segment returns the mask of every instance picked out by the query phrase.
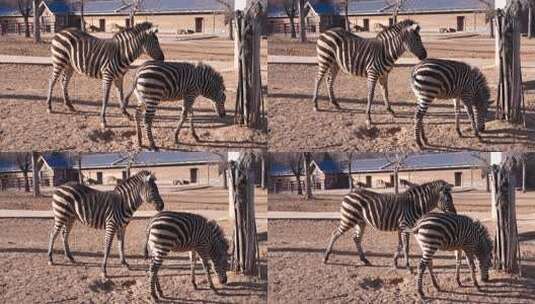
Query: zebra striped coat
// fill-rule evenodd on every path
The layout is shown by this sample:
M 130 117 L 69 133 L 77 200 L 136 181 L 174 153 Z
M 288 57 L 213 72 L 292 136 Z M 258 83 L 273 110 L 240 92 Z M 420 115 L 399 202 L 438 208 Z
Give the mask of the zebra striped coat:
M 220 118 L 225 117 L 225 101 L 226 99 L 224 82 L 221 74 L 208 65 L 201 63 L 195 65 L 188 63 L 175 63 L 159 61 L 152 61 L 144 63 L 137 71 L 132 89 L 127 95 L 127 100 L 134 91 L 138 100 L 138 106 L 136 110 L 136 120 L 138 143 L 140 148 L 142 144 L 142 137 L 140 124 L 141 114 L 144 110 L 144 123 L 149 143 L 150 149 L 157 149 L 152 134 L 152 122 L 159 102 L 163 100 L 184 100 L 181 116 L 175 132 L 175 143 L 178 144 L 178 140 L 179 132 L 188 114 L 190 114 L 190 123 L 192 136 L 196 141 L 200 141 L 194 130 L 193 117 L 193 104 L 198 96 L 202 96 L 209 99 L 213 102 L 215 110 Z
M 48 111 L 52 113 L 52 93 L 56 82 L 62 75 L 63 96 L 65 104 L 71 111 L 75 111 L 68 96 L 68 86 L 74 71 L 92 78 L 102 79 L 102 85 L 103 101 L 100 115 L 103 127 L 106 127 L 106 112 L 112 81 L 119 94 L 122 113 L 129 117 L 126 110 L 127 104 L 123 96 L 123 78 L 130 65 L 144 52 L 156 60 L 164 60 L 164 55 L 160 47 L 156 34 L 157 32 L 149 22 L 144 22 L 116 34 L 110 39 L 100 39 L 74 28 L 65 29 L 57 33 L 52 40 L 51 46 L 53 69 L 49 84 L 47 100 Z
M 196 290 L 195 274 L 196 254 L 200 256 L 205 271 L 209 282 L 210 288 L 215 289 L 210 274 L 210 266 L 209 261 L 212 261 L 220 283 L 225 285 L 227 280 L 226 272 L 229 268 L 228 263 L 228 253 L 229 245 L 220 226 L 214 221 L 209 221 L 202 216 L 190 213 L 165 211 L 166 212 L 159 212 L 156 216 L 152 218 L 147 228 L 147 235 L 144 252 L 146 258 L 150 248 L 152 259 L 150 267 L 150 275 L 151 297 L 156 298 L 164 297 L 161 289 L 158 276 L 158 272 L 164 258 L 168 255 L 170 251 L 176 251 L 181 252 L 190 251 L 191 267 L 191 282 Z
M 73 264 L 75 262 L 70 252 L 68 241 L 69 234 L 76 220 L 87 226 L 97 229 L 105 229 L 105 240 L 104 257 L 102 267 L 103 278 L 107 276 L 106 269 L 107 261 L 114 235 L 117 234 L 121 264 L 128 267 L 124 255 L 124 240 L 125 230 L 134 213 L 144 201 L 154 205 L 156 210 L 162 210 L 164 205 L 155 182 L 155 178 L 149 171 L 140 171 L 119 185 L 112 191 L 99 191 L 84 185 L 70 182 L 60 186 L 54 190 L 52 203 L 54 218 L 54 226 L 50 234 L 48 254 L 49 264 L 53 264 L 52 254 L 55 240 L 59 232 L 62 231 L 65 255 Z
M 451 194 L 451 185 L 444 181 L 438 180 L 409 188 L 407 191 L 397 194 L 383 194 L 364 189 L 357 189 L 344 197 L 340 211 L 341 216 L 339 225 L 333 232 L 324 256 L 324 263 L 326 263 L 336 240 L 347 231 L 354 227 L 356 229 L 353 237 L 360 260 L 367 265 L 370 265 L 363 252 L 361 245 L 361 240 L 367 224 L 380 231 L 398 231 L 399 242 L 397 250 L 394 256 L 394 264 L 397 268 L 397 260 L 403 245 L 406 267 L 410 270 L 408 255 L 410 230 L 423 215 L 436 207 L 444 211 L 456 213 Z
M 490 102 L 490 90 L 485 77 L 479 69 L 471 66 L 463 62 L 439 59 L 425 59 L 414 67 L 411 76 L 411 86 L 418 103 L 415 118 L 415 134 L 417 145 L 423 149 L 422 139 L 424 144 L 428 144 L 423 127 L 423 118 L 430 104 L 436 99 L 446 99 L 450 98 L 454 99 L 455 118 L 456 130 L 460 137 L 462 135 L 459 124 L 460 101 L 462 101 L 470 119 L 475 136 L 482 140 L 480 134 L 485 128 L 485 120 Z
M 417 285 L 419 297 L 423 299 L 424 295 L 422 288 L 422 278 L 427 266 L 434 286 L 438 291 L 440 289 L 433 272 L 433 266 L 432 259 L 437 250 L 444 250 L 451 251 L 456 250 L 456 279 L 460 287 L 462 286 L 459 275 L 460 263 L 461 265 L 459 249 L 464 251 L 471 273 L 474 284 L 479 291 L 480 288 L 476 278 L 475 271 L 474 256 L 479 261 L 480 273 L 480 277 L 483 282 L 488 282 L 488 271 L 492 263 L 492 257 L 493 243 L 485 226 L 478 221 L 474 221 L 469 217 L 463 215 L 436 213 L 429 213 L 420 219 L 413 230 L 416 239 L 422 251 L 422 257 L 419 265 Z
M 388 111 L 393 113 L 388 99 L 388 75 L 398 58 L 407 50 L 414 54 L 421 60 L 428 56 L 419 34 L 420 28 L 413 20 L 404 20 L 381 31 L 376 38 L 364 39 L 341 28 L 330 29 L 321 34 L 317 42 L 318 74 L 316 78 L 313 98 L 314 109 L 319 110 L 317 101 L 320 82 L 326 76 L 326 82 L 330 101 L 336 108 L 340 107 L 334 95 L 333 85 L 337 74 L 340 69 L 346 73 L 355 76 L 368 78 L 367 115 L 367 125 L 371 126 L 371 105 L 373 101 L 377 80 L 382 87 L 385 105 Z

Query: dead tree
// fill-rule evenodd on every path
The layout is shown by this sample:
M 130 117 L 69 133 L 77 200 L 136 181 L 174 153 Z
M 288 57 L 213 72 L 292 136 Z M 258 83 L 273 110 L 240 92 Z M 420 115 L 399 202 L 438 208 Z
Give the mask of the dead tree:
M 130 27 L 134 26 L 135 22 L 135 16 L 141 9 L 144 1 L 142 0 L 122 0 L 123 5 L 128 6 L 129 8 L 129 19 Z
M 233 25 L 234 13 L 234 9 L 232 4 L 230 0 L 217 0 L 215 1 L 225 7 L 224 20 L 224 24 L 228 26 L 228 35 L 229 40 L 234 40 L 233 31 L 234 33 Z
M 389 163 L 390 164 L 387 165 L 392 167 L 392 171 L 394 178 L 393 182 L 394 184 L 394 191 L 396 194 L 399 193 L 399 172 L 401 168 L 405 165 L 405 161 L 409 154 L 405 153 L 397 152 L 393 154 L 384 154 L 385 157 Z
M 39 158 L 39 153 L 35 151 L 32 151 L 31 155 L 32 165 L 32 170 L 33 188 L 33 192 L 35 197 L 41 196 L 40 195 L 40 184 L 39 173 L 40 169 L 38 164 Z
M 305 200 L 309 200 L 313 198 L 312 191 L 312 181 L 311 174 L 312 176 L 311 168 L 312 160 L 312 156 L 310 152 L 304 152 L 303 155 L 305 178 L 305 194 L 304 196 Z
M 392 12 L 392 17 L 394 25 L 395 24 L 398 22 L 398 15 L 401 8 L 407 1 L 408 0 L 385 0 L 385 2 L 390 8 Z
M 516 215 L 515 188 L 515 176 L 512 172 L 517 163 L 515 157 L 508 155 L 500 165 L 493 165 L 491 169 L 493 200 L 492 203 L 493 212 L 496 216 L 496 231 L 494 241 L 494 268 L 509 273 L 521 273 L 520 264 L 520 249 L 518 239 L 518 233 Z
M 258 274 L 258 269 L 257 265 L 259 257 L 255 211 L 254 191 L 255 187 L 255 155 L 251 152 L 232 152 L 240 155 L 236 157 L 229 155 L 229 190 L 230 206 L 232 206 L 234 223 L 233 242 L 233 252 L 231 266 L 231 270 L 248 275 L 254 275 Z
M 26 192 L 30 192 L 29 178 L 28 173 L 29 173 L 32 162 L 32 157 L 31 153 L 27 152 L 21 152 L 16 155 L 16 162 L 23 175 L 24 181 L 24 191 Z
M 298 11 L 297 2 L 300 0 L 284 0 L 283 3 L 286 14 L 288 17 L 290 22 L 291 38 L 296 38 L 295 20 L 294 22 L 294 20 L 297 15 Z
M 298 2 L 299 19 L 300 27 L 299 31 L 300 30 L 299 40 L 303 43 L 307 41 L 306 32 L 305 19 L 306 15 L 305 10 L 305 0 L 297 0 Z
M 33 0 L 33 10 L 34 14 L 33 18 L 34 42 L 37 43 L 41 42 L 41 34 L 40 17 L 41 13 L 40 6 L 41 0 Z
M 348 170 L 348 177 L 349 189 L 351 193 L 353 190 L 353 183 L 352 170 L 353 152 L 349 152 L 345 155 L 347 155 L 347 159 L 348 165 L 347 164 Z
M 290 169 L 294 175 L 296 179 L 297 185 L 297 195 L 301 195 L 303 194 L 301 182 L 301 177 L 303 174 L 303 155 L 300 153 L 291 153 L 289 154 L 289 158 L 288 160 Z
M 235 123 L 251 128 L 261 128 L 265 130 L 266 126 L 264 114 L 264 104 L 262 92 L 261 66 L 260 55 L 260 44 L 262 29 L 262 16 L 265 12 L 261 2 L 257 2 L 244 11 L 238 10 L 235 13 L 236 31 L 235 35 L 236 39 L 237 68 L 238 74 L 238 79 L 235 110 Z
M 18 9 L 23 18 L 25 27 L 25 37 L 29 38 L 30 36 L 30 25 L 29 20 L 30 14 L 32 10 L 32 0 L 18 0 Z
M 496 15 L 496 11 L 494 5 L 494 1 L 488 0 L 478 0 L 484 7 L 485 8 L 481 11 L 485 14 L 485 24 L 489 24 L 490 36 L 492 38 L 494 38 L 494 19 Z
M 514 124 L 519 124 L 525 121 L 524 117 L 525 115 L 521 68 L 520 47 L 520 17 L 522 6 L 519 0 L 515 0 L 508 2 L 504 10 L 497 10 L 496 21 L 498 45 L 498 89 L 496 119 L 505 120 Z

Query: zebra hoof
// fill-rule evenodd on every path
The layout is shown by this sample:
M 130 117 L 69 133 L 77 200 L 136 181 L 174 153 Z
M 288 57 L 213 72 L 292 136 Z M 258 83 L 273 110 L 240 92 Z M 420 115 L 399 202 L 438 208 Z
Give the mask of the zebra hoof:
M 200 140 L 198 136 L 198 134 L 197 136 L 194 132 L 192 135 L 192 139 L 193 138 L 195 142 L 199 142 Z
M 319 108 L 315 106 L 313 108 L 314 113 L 315 112 L 319 112 Z
M 76 112 L 76 109 L 71 105 L 67 105 L 68 110 L 71 112 Z
M 48 263 L 49 266 L 53 266 L 54 264 L 55 263 L 51 260 L 49 260 Z
M 52 112 L 53 114 L 53 110 L 51 108 L 47 108 L 47 113 L 51 114 Z
M 340 105 L 337 103 L 333 103 L 334 106 L 336 110 L 341 110 L 342 109 Z
M 371 129 L 371 124 L 372 126 L 371 120 L 367 119 L 366 122 L 366 127 L 369 129 Z

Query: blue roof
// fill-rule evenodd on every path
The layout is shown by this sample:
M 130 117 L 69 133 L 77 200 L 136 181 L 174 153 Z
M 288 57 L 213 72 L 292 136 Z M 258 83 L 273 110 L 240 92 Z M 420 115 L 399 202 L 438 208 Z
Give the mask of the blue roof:
M 319 168 L 323 173 L 328 174 L 335 174 L 340 172 L 340 169 L 337 163 L 331 159 L 324 159 L 324 160 L 317 162 L 316 162 Z
M 404 3 L 400 10 L 402 13 L 415 12 L 451 11 L 466 11 L 481 10 L 487 8 L 484 4 L 478 0 L 409 0 Z M 390 14 L 392 11 L 394 6 L 386 4 L 384 0 L 372 0 L 370 1 L 350 1 L 348 8 L 349 14 Z M 493 7 L 494 7 L 494 1 L 490 0 Z
M 168 151 L 164 152 L 142 152 L 136 155 L 133 166 L 154 166 L 159 165 L 195 163 L 207 163 L 220 161 L 221 159 L 217 154 L 206 152 L 191 152 Z M 88 168 L 103 167 L 123 167 L 127 165 L 128 159 L 126 153 L 95 153 L 93 154 L 82 154 L 82 167 Z M 77 163 L 73 165 L 77 168 Z
M 336 4 L 333 2 L 326 2 L 312 1 L 308 1 L 308 3 L 318 15 L 334 15 L 339 13 L 339 11 L 337 8 Z
M 46 153 L 42 155 L 42 157 L 45 161 L 51 168 L 58 169 L 65 169 L 72 168 L 73 164 L 73 161 L 71 157 L 70 158 L 68 153 L 55 152 L 51 152 L 53 153 Z
M 293 175 L 293 172 L 291 171 L 289 166 L 285 164 L 281 164 L 273 162 L 271 165 L 270 170 L 270 176 L 284 176 Z
M 121 0 L 108 0 L 104 1 L 100 0 L 98 1 L 86 1 L 84 5 L 84 14 L 105 13 L 110 13 L 108 14 L 116 13 L 117 11 L 125 6 Z M 80 13 L 80 7 L 78 6 L 75 11 Z
M 196 12 L 207 11 L 211 12 L 216 11 L 224 11 L 224 6 L 216 1 L 212 0 L 145 0 L 142 4 L 140 12 Z M 106 0 L 108 1 L 99 0 L 97 1 L 89 1 L 85 3 L 84 9 L 84 13 L 91 14 L 115 14 L 120 13 L 124 14 L 130 12 L 130 6 L 125 4 L 120 0 Z M 76 12 L 80 13 L 80 8 L 77 6 Z
M 0 159 L 0 172 L 11 172 L 20 171 L 20 170 L 18 166 L 15 161 L 16 160 L 12 160 Z
M 15 8 L 5 7 L 0 7 L 0 16 L 15 16 L 20 15 L 19 10 Z
M 46 1 L 46 3 L 45 3 L 52 13 L 57 14 L 66 14 L 71 12 L 71 10 L 70 6 L 66 4 L 63 0 L 54 0 L 50 1 Z

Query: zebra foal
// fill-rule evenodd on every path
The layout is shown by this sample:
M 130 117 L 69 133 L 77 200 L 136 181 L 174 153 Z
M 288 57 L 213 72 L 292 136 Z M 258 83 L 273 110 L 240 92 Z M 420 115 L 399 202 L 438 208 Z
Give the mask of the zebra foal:
M 456 250 L 456 280 L 459 286 L 462 286 L 459 272 L 461 263 L 460 256 L 460 250 L 464 251 L 471 273 L 474 284 L 479 291 L 480 287 L 476 279 L 474 257 L 478 260 L 480 271 L 480 278 L 483 282 L 487 282 L 489 277 L 488 271 L 492 264 L 492 256 L 493 244 L 487 229 L 483 224 L 464 215 L 436 213 L 429 213 L 420 219 L 413 230 L 416 239 L 422 251 L 422 256 L 418 270 L 417 288 L 419 297 L 423 300 L 424 296 L 422 288 L 422 282 L 423 274 L 428 266 L 432 282 L 434 287 L 438 290 L 440 289 L 433 272 L 433 266 L 432 259 L 437 250 L 444 250 L 451 251 Z
M 75 111 L 68 94 L 68 86 L 74 71 L 92 78 L 101 79 L 103 96 L 102 107 L 100 115 L 103 127 L 106 127 L 106 112 L 112 81 L 117 89 L 120 100 L 120 105 L 123 115 L 130 117 L 126 109 L 127 105 L 123 95 L 123 78 L 130 65 L 144 52 L 154 59 L 159 60 L 164 60 L 164 55 L 161 49 L 156 34 L 158 29 L 153 29 L 153 25 L 147 21 L 115 34 L 111 39 L 100 39 L 74 28 L 65 29 L 57 33 L 52 39 L 51 46 L 53 69 L 49 84 L 47 99 L 48 113 L 52 112 L 52 92 L 57 80 L 62 76 L 63 95 L 64 103 L 71 111 Z
M 188 63 L 177 63 L 158 61 L 145 62 L 137 71 L 132 89 L 127 93 L 127 100 L 135 91 L 138 101 L 138 106 L 136 110 L 136 126 L 139 148 L 142 144 L 142 136 L 140 122 L 142 112 L 150 149 L 157 150 L 152 133 L 152 122 L 159 102 L 163 100 L 184 100 L 180 119 L 174 134 L 176 144 L 177 144 L 180 130 L 189 113 L 191 132 L 195 141 L 200 141 L 194 130 L 193 117 L 193 104 L 198 96 L 202 96 L 211 100 L 215 110 L 220 118 L 225 118 L 225 102 L 226 98 L 224 81 L 221 74 L 208 65 L 201 63 L 196 65 Z
M 363 188 L 357 189 L 344 197 L 340 211 L 340 221 L 338 226 L 333 232 L 324 256 L 324 263 L 327 262 L 333 246 L 336 240 L 351 228 L 356 227 L 353 237 L 360 260 L 366 265 L 372 265 L 365 256 L 361 245 L 361 241 L 367 224 L 380 231 L 398 231 L 398 247 L 393 259 L 394 265 L 397 269 L 397 261 L 403 248 L 405 260 L 405 267 L 410 270 L 409 261 L 409 244 L 410 230 L 423 215 L 436 207 L 444 211 L 456 213 L 451 194 L 451 185 L 444 181 L 439 180 L 414 186 L 404 192 L 397 194 L 388 193 L 384 194 L 374 192 Z
M 484 131 L 485 127 L 485 120 L 490 103 L 490 90 L 485 77 L 479 69 L 471 66 L 463 62 L 439 59 L 426 59 L 415 66 L 411 74 L 411 87 L 417 99 L 417 110 L 415 116 L 415 136 L 417 145 L 421 150 L 423 147 L 422 140 L 427 146 L 428 142 L 423 127 L 423 118 L 430 104 L 436 99 L 446 99 L 450 98 L 454 99 L 455 123 L 457 132 L 462 138 L 462 135 L 459 124 L 460 100 L 462 102 L 471 122 L 475 136 L 481 141 L 482 139 L 480 133 Z
M 76 220 L 87 226 L 97 229 L 105 229 L 105 236 L 104 257 L 102 265 L 102 277 L 107 278 L 106 268 L 107 261 L 114 235 L 117 235 L 121 264 L 128 267 L 124 254 L 124 242 L 125 230 L 134 213 L 143 202 L 151 203 L 157 211 L 165 208 L 156 184 L 154 175 L 147 171 L 140 171 L 119 185 L 112 191 L 99 191 L 84 185 L 70 182 L 57 187 L 54 191 L 52 204 L 54 217 L 54 225 L 50 234 L 48 253 L 49 266 L 54 264 L 52 256 L 55 239 L 60 231 L 62 232 L 65 257 L 69 259 L 71 263 L 76 263 L 69 249 L 68 236 Z
M 202 216 L 190 213 L 165 211 L 159 213 L 152 218 L 147 228 L 147 233 L 144 251 L 144 254 L 147 259 L 150 248 L 152 258 L 150 268 L 150 277 L 151 297 L 154 299 L 163 298 L 164 296 L 159 283 L 158 272 L 163 262 L 163 259 L 172 251 L 182 252 L 190 251 L 191 271 L 191 281 L 194 288 L 197 289 L 195 278 L 195 268 L 198 254 L 200 257 L 211 289 L 215 290 L 210 273 L 210 260 L 213 265 L 215 271 L 221 284 L 226 284 L 227 280 L 226 272 L 229 268 L 228 262 L 229 256 L 228 252 L 229 245 L 220 226 L 214 221 L 209 221 Z
M 376 84 L 378 81 L 382 89 L 386 110 L 393 114 L 389 101 L 388 92 L 388 75 L 398 58 L 407 50 L 411 52 L 421 60 L 428 56 L 419 34 L 420 28 L 418 24 L 411 20 L 404 20 L 385 29 L 378 34 L 376 38 L 365 39 L 340 28 L 330 29 L 321 34 L 317 41 L 318 74 L 316 78 L 313 98 L 314 109 L 318 111 L 318 91 L 321 80 L 326 76 L 326 82 L 330 101 L 338 110 L 340 107 L 334 95 L 334 81 L 340 69 L 346 73 L 355 76 L 366 77 L 368 81 L 368 89 L 366 113 L 367 117 L 366 124 L 371 127 L 371 105 L 373 101 Z

